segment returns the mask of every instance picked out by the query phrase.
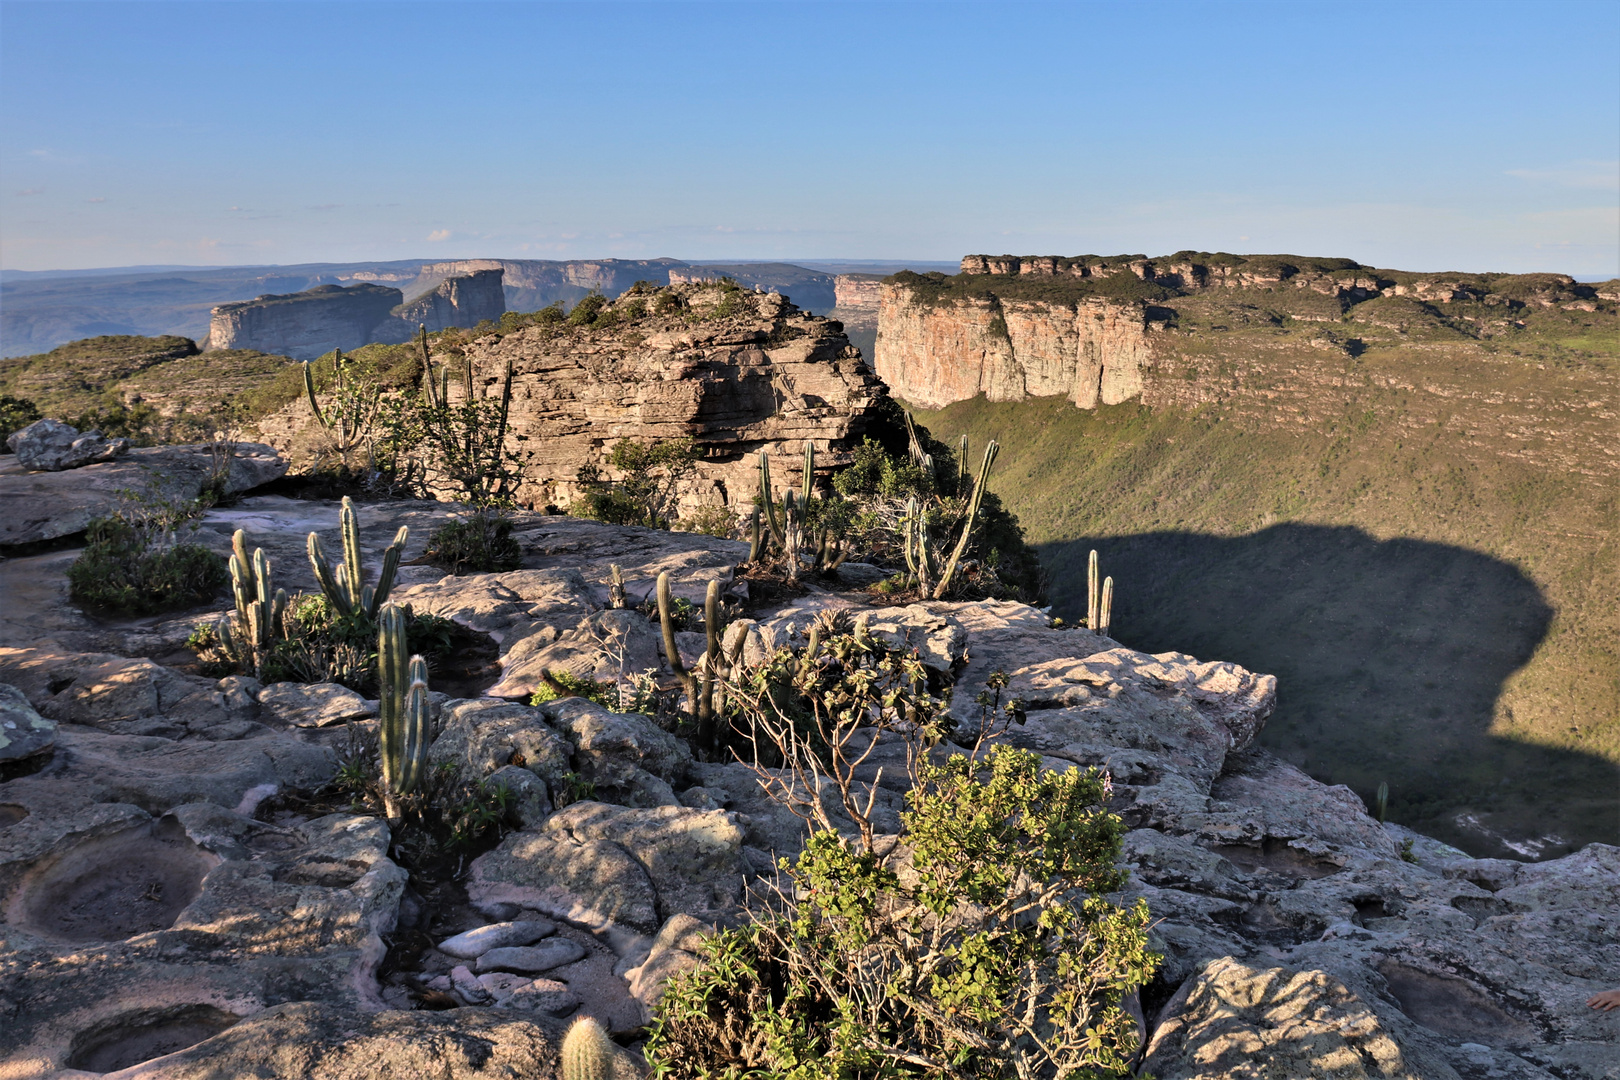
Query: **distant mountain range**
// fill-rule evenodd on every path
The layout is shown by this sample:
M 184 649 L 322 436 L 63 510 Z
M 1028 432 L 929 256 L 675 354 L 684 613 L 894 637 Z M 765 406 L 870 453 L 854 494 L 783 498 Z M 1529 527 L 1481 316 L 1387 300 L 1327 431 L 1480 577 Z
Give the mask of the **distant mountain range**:
M 906 268 L 917 272 L 953 271 L 956 264 L 921 261 L 693 262 L 668 258 L 649 260 L 418 260 L 233 267 L 144 266 L 64 271 L 0 271 L 0 356 L 22 356 L 47 351 L 64 343 L 98 335 L 176 335 L 202 342 L 208 334 L 212 308 L 269 294 L 295 293 L 319 286 L 369 282 L 401 289 L 408 302 L 426 294 L 451 275 L 482 269 L 503 268 L 507 310 L 532 311 L 559 301 L 569 305 L 593 290 L 614 295 L 641 279 L 668 285 L 672 271 L 681 281 L 725 274 L 742 284 L 781 291 L 805 309 L 824 314 L 835 306 L 834 276 L 847 273 L 889 274 Z

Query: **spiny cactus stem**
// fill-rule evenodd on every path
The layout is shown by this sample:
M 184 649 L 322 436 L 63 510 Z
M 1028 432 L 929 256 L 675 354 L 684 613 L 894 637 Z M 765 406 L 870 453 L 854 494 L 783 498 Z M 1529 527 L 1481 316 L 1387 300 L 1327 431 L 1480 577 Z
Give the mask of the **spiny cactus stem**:
M 1088 604 L 1087 627 L 1095 632 L 1099 631 L 1100 609 L 1100 580 L 1098 551 L 1091 549 L 1088 562 Z
M 987 486 L 989 474 L 999 450 L 999 444 L 992 439 L 987 445 L 979 474 L 974 486 L 962 532 L 957 544 L 941 575 L 939 583 L 933 593 L 934 599 L 941 599 L 948 589 L 961 558 L 964 554 L 972 534 Z
M 777 519 L 767 451 L 761 450 L 759 454 L 760 480 L 760 501 L 765 514 L 766 522 L 771 539 L 780 547 L 784 542 L 782 527 Z
M 809 505 L 813 494 L 814 468 L 814 459 L 815 453 L 813 443 L 806 439 L 804 450 L 804 458 L 802 482 L 801 502 L 806 509 Z
M 715 681 L 723 662 L 721 654 L 721 627 L 720 582 L 712 579 L 707 586 L 705 602 L 706 653 L 703 665 L 700 699 L 698 704 L 699 744 L 706 746 L 713 745 L 715 734 L 713 730 Z
M 1113 599 L 1114 584 L 1111 576 L 1104 579 L 1100 604 L 1101 626 L 1099 632 L 1104 635 L 1108 634 L 1111 623 L 1111 611 Z

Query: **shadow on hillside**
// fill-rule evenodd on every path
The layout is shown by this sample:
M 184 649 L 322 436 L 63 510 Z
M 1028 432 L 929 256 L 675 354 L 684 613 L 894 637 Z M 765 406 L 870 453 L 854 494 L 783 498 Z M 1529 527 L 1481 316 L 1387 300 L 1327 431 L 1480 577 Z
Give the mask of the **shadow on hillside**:
M 1283 524 L 1240 538 L 1164 532 L 1043 544 L 1056 613 L 1071 621 L 1085 616 L 1087 552 L 1098 549 L 1103 572 L 1116 580 L 1113 637 L 1144 652 L 1178 651 L 1233 662 L 1279 677 L 1278 707 L 1261 740 L 1268 748 L 1325 782 L 1346 784 L 1369 801 L 1381 780 L 1391 785 L 1389 818 L 1483 856 L 1556 857 L 1588 842 L 1619 843 L 1620 777 L 1612 764 L 1594 756 L 1533 746 L 1489 734 L 1495 704 L 1505 680 L 1528 660 L 1548 629 L 1552 612 L 1536 584 L 1511 564 L 1460 548 L 1405 538 L 1380 542 L 1357 528 Z

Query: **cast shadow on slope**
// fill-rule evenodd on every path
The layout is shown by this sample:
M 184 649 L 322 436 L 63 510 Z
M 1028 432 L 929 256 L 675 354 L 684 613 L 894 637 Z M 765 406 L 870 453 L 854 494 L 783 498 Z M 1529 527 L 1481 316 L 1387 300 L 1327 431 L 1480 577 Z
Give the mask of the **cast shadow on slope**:
M 1040 548 L 1056 613 L 1073 622 L 1085 616 L 1087 552 L 1094 547 L 1116 587 L 1112 637 L 1146 652 L 1176 651 L 1236 662 L 1279 679 L 1278 705 L 1261 742 L 1319 779 L 1348 785 L 1370 803 L 1380 781 L 1390 784 L 1389 818 L 1483 856 L 1552 858 L 1592 841 L 1616 843 L 1618 774 L 1612 764 L 1595 756 L 1535 746 L 1490 734 L 1493 711 L 1504 681 L 1528 660 L 1546 633 L 1552 612 L 1536 584 L 1513 565 L 1474 551 L 1412 539 L 1379 541 L 1357 528 L 1284 523 L 1238 538 L 1165 531 L 1051 543 Z

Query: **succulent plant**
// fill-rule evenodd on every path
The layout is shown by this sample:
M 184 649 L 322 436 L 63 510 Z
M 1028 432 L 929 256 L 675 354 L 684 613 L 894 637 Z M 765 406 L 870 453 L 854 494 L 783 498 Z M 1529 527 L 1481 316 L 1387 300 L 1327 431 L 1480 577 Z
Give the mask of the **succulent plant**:
M 396 823 L 401 817 L 399 799 L 414 792 L 425 774 L 431 737 L 426 662 L 420 655 L 408 655 L 407 628 L 408 616 L 400 607 L 390 604 L 382 609 L 379 619 L 378 658 L 379 699 L 379 745 L 387 818 Z
M 932 594 L 934 599 L 943 598 L 955 573 L 960 560 L 968 545 L 987 488 L 988 476 L 999 451 L 999 444 L 992 439 L 986 447 L 978 477 L 974 485 L 961 535 L 941 574 L 939 582 Z
M 247 552 L 245 530 L 238 529 L 233 536 L 233 553 L 228 563 L 235 603 L 235 626 L 229 617 L 221 620 L 216 629 L 224 649 L 241 664 L 252 668 L 255 677 L 262 673 L 264 661 L 275 640 L 284 636 L 284 621 L 288 600 L 285 590 L 273 590 L 270 562 L 262 549 L 256 549 L 250 558 Z
M 589 1016 L 577 1018 L 564 1034 L 560 1048 L 561 1080 L 637 1080 L 643 1071 L 636 1067 L 633 1056 L 613 1042 L 599 1022 Z
M 1388 782 L 1381 782 L 1378 787 L 1376 797 L 1376 813 L 1377 819 L 1382 825 L 1385 821 L 1387 812 L 1389 791 Z
M 1091 549 L 1088 562 L 1088 589 L 1087 628 L 1093 631 L 1099 631 L 1100 611 L 1100 584 L 1098 551 Z
M 376 617 L 390 593 L 408 534 L 408 527 L 400 526 L 392 544 L 384 552 L 383 563 L 375 587 L 365 585 L 357 519 L 350 497 L 344 496 L 340 516 L 344 560 L 333 573 L 317 533 L 312 531 L 308 537 L 308 553 L 312 568 L 324 594 L 341 615 L 362 612 L 372 618 Z
M 1114 587 L 1112 576 L 1104 579 L 1102 587 L 1100 602 L 1100 625 L 1097 632 L 1104 635 L 1108 635 L 1111 624 L 1111 611 Z

